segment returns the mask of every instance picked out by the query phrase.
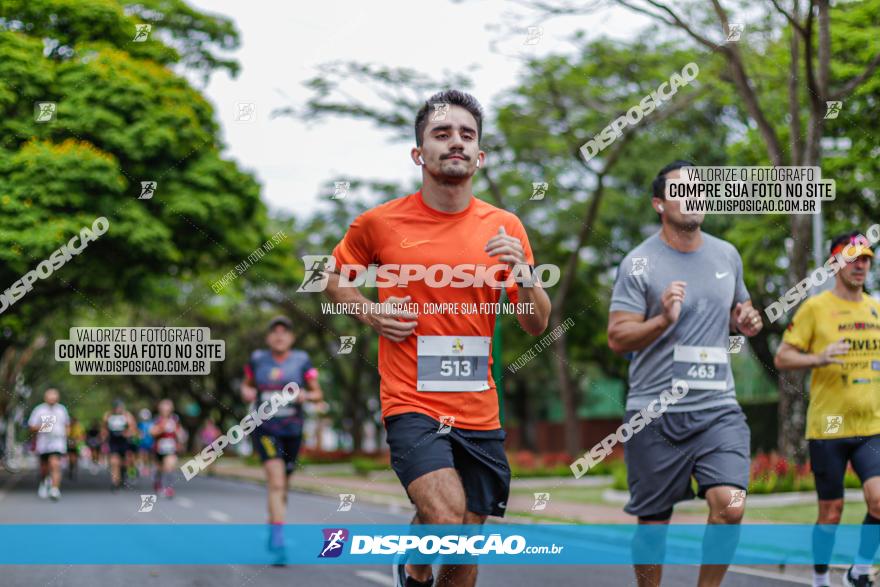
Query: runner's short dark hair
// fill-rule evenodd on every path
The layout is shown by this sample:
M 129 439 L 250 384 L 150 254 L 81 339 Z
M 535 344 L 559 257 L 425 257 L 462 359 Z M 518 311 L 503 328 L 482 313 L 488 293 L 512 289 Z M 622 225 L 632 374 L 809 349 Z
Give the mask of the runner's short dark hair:
M 452 106 L 459 106 L 465 109 L 472 114 L 476 121 L 477 125 L 477 141 L 482 137 L 482 124 L 483 114 L 482 109 L 478 101 L 470 94 L 457 90 L 446 90 L 432 95 L 424 104 L 417 114 L 415 121 L 415 131 L 416 145 L 420 147 L 423 141 L 423 134 L 427 124 L 428 118 L 428 114 L 434 110 L 434 104 L 446 103 Z
M 683 160 L 676 160 L 666 165 L 659 171 L 652 184 L 652 197 L 663 199 L 665 199 L 666 175 L 670 172 L 681 168 L 691 166 L 692 167 L 696 165 L 692 162 Z
M 833 252 L 834 248 L 843 243 L 850 243 L 851 238 L 859 236 L 861 233 L 857 231 L 853 231 L 838 235 L 832 239 L 829 249 L 829 256 L 833 256 Z

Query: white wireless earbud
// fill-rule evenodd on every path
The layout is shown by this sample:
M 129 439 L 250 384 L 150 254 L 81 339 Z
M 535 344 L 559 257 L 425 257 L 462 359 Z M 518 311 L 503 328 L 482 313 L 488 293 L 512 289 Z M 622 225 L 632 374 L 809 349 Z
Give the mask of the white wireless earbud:
M 418 157 L 419 160 L 421 164 L 422 165 L 426 164 L 425 163 L 423 159 L 421 153 Z
M 663 205 L 658 205 L 659 212 L 663 213 L 664 212 L 664 208 Z
M 476 162 L 476 166 L 478 169 L 481 165 L 481 161 L 480 163 L 479 157 Z

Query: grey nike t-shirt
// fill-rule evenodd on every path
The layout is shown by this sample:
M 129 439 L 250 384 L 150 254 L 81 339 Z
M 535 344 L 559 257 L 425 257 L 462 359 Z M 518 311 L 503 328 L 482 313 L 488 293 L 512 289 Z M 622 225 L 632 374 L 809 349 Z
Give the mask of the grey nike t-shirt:
M 679 319 L 649 346 L 633 354 L 629 370 L 629 389 L 625 410 L 639 410 L 645 408 L 665 390 L 670 389 L 674 379 L 685 381 L 688 386 L 688 394 L 667 408 L 671 412 L 687 412 L 737 403 L 728 352 L 730 313 L 734 306 L 750 298 L 743 280 L 742 260 L 737 250 L 730 243 L 704 233 L 702 246 L 696 252 L 682 253 L 672 248 L 661 239 L 658 233 L 648 238 L 627 255 L 621 262 L 613 289 L 610 310 L 642 314 L 646 320 L 662 313 L 661 295 L 672 281 L 686 281 L 685 296 Z

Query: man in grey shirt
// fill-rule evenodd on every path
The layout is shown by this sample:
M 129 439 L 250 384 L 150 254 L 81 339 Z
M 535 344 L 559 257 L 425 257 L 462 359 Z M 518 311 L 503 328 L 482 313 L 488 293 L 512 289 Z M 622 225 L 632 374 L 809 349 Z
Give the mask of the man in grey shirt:
M 677 160 L 662 169 L 653 183 L 652 205 L 661 218 L 662 229 L 635 248 L 621 263 L 612 294 L 608 332 L 609 347 L 617 353 L 632 353 L 625 421 L 657 400 L 663 391 L 682 386 L 688 393 L 627 441 L 625 451 L 630 499 L 624 510 L 638 517 L 640 524 L 669 524 L 675 503 L 694 498 L 690 477 L 697 478 L 699 496 L 705 498 L 709 507 L 708 524 L 738 524 L 743 516 L 750 463 L 750 432 L 736 398 L 728 354 L 730 333 L 754 336 L 763 328 L 760 313 L 752 307 L 744 282 L 741 257 L 731 244 L 700 231 L 704 214 L 683 214 L 678 200 L 666 200 L 666 180 L 678 178 L 680 168 L 694 164 Z M 638 586 L 660 586 L 662 566 L 635 564 Z M 704 587 L 720 585 L 728 565 L 702 565 L 698 585 Z M 654 543 L 653 550 L 666 547 Z

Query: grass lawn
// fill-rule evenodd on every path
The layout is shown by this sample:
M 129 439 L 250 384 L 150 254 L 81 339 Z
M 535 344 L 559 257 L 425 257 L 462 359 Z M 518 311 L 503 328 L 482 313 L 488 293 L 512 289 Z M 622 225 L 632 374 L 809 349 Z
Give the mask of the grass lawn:
M 760 523 L 767 522 L 782 523 L 811 524 L 815 523 L 817 514 L 817 503 L 781 506 L 773 507 L 757 507 L 747 505 L 744 523 Z M 611 508 L 622 508 L 621 504 L 605 502 L 601 496 L 606 487 L 596 487 L 582 488 L 562 487 L 564 488 L 548 489 L 551 495 L 551 500 L 607 506 Z M 846 524 L 861 524 L 866 512 L 865 502 L 846 502 L 841 523 Z M 677 511 L 686 512 L 690 514 L 706 512 L 703 500 L 692 500 L 691 504 L 703 504 L 698 507 L 678 508 Z M 511 494 L 532 496 L 538 489 L 512 489 Z M 534 517 L 541 519 L 541 515 L 536 513 Z
M 345 471 L 337 470 L 329 471 L 313 470 L 313 473 L 322 477 L 342 478 L 346 478 L 363 480 L 369 478 L 364 475 L 359 475 L 350 471 Z M 390 469 L 386 471 L 371 471 L 369 477 L 371 479 L 382 481 L 397 481 L 396 474 Z
M 597 505 L 619 510 L 623 506 L 618 503 L 610 503 L 603 500 L 602 493 L 612 485 L 600 487 L 552 487 L 552 481 L 548 479 L 547 488 L 518 488 L 514 486 L 510 494 L 532 498 L 535 493 L 546 491 L 550 493 L 551 501 Z M 817 512 L 817 503 L 802 504 L 771 507 L 747 505 L 744 523 L 762 523 L 767 522 L 780 523 L 811 524 L 815 523 Z M 846 524 L 861 524 L 866 512 L 865 503 L 859 502 L 846 502 L 841 523 Z M 518 512 L 517 515 L 552 523 L 571 523 L 571 520 L 549 516 L 541 512 Z M 320 472 L 320 476 L 366 481 L 365 477 L 354 475 L 350 472 L 336 470 Z M 385 482 L 396 481 L 396 477 L 392 471 L 375 471 L 370 474 L 373 481 Z M 706 512 L 703 500 L 695 500 L 690 502 L 693 506 L 677 509 L 690 514 Z M 399 496 L 401 492 L 385 492 L 384 488 L 374 487 L 367 491 L 362 490 L 366 494 Z
M 608 487 L 585 487 L 581 488 L 569 487 L 565 487 L 553 488 L 549 487 L 545 490 L 550 493 L 550 497 L 551 501 L 563 501 L 577 503 L 585 503 L 599 505 L 607 505 L 618 508 L 623 506 L 615 504 L 609 504 L 602 499 L 602 494 Z M 511 488 L 511 494 L 533 497 L 535 493 L 543 491 L 537 488 Z
M 764 521 L 803 524 L 814 524 L 817 516 L 817 504 L 804 504 L 802 505 L 794 505 L 766 508 L 747 507 L 744 520 L 746 523 Z M 842 524 L 861 524 L 867 510 L 864 502 L 846 502 L 844 508 L 841 521 Z

